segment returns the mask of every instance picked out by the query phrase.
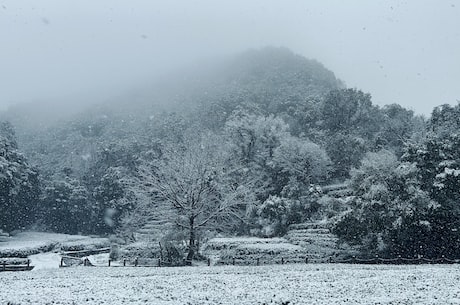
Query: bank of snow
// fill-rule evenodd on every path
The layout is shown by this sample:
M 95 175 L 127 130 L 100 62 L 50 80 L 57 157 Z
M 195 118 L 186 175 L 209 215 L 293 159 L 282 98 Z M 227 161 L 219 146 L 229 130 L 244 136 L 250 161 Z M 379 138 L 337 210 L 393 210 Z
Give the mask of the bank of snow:
M 20 232 L 0 242 L 0 257 L 25 257 L 42 252 L 46 252 L 51 250 L 60 243 L 89 240 L 91 239 L 90 237 L 78 235 L 73 235 L 52 233 L 38 232 Z
M 73 235 L 52 233 L 40 232 L 32 232 L 21 232 L 10 237 L 2 239 L 0 243 L 0 258 L 29 258 L 31 265 L 35 267 L 34 270 L 36 270 L 59 267 L 61 257 L 56 252 L 66 251 L 91 250 L 104 247 L 109 247 L 111 242 L 106 238 L 93 237 L 78 235 Z M 108 262 L 108 253 L 103 259 Z

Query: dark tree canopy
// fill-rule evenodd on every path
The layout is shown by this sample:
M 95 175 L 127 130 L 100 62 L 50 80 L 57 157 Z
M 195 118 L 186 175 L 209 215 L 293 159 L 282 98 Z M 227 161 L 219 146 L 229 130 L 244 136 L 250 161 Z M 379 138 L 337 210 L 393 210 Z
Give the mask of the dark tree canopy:
M 0 122 L 0 211 L 0 229 L 7 231 L 24 228 L 34 222 L 39 202 L 39 191 L 38 174 L 37 170 L 30 166 L 25 157 L 19 152 L 15 137 L 15 133 L 11 124 L 7 122 Z

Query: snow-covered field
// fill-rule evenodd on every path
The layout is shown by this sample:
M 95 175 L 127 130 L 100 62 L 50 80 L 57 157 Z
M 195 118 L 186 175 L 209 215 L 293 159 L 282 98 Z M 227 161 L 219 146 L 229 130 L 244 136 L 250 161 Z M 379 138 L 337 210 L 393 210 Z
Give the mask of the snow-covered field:
M 372 265 L 309 264 L 251 266 L 206 266 L 167 268 L 123 267 L 80 267 L 58 268 L 60 256 L 55 252 L 41 253 L 49 248 L 58 249 L 74 249 L 99 247 L 108 245 L 107 239 L 68 235 L 31 232 L 23 232 L 0 244 L 0 253 L 27 254 L 35 270 L 28 272 L 0 272 L 0 304 L 172 304 L 342 304 L 460 304 L 460 265 L 420 265 L 398 266 Z M 108 253 L 91 256 L 93 264 L 106 266 L 108 259 Z M 222 245 L 216 243 L 217 248 L 227 247 L 236 240 L 222 240 Z M 237 244 L 253 245 L 255 240 L 242 240 Z M 279 240 L 280 245 L 284 245 L 284 240 Z
M 400 266 L 370 265 L 298 264 L 296 265 L 278 265 L 253 267 L 231 266 L 160 268 L 126 267 L 82 267 L 41 270 L 34 272 L 0 273 L 0 304 L 191 304 L 391 304 L 460 304 L 460 265 L 422 265 Z

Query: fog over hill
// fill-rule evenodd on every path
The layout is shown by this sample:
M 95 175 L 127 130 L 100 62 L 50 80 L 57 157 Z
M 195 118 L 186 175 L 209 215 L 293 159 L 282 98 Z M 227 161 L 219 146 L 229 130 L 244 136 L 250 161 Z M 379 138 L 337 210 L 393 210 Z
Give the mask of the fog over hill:
M 154 78 L 150 81 L 141 82 L 130 89 L 114 93 L 112 97 L 98 97 L 89 92 L 85 95 L 66 98 L 70 101 L 63 104 L 60 100 L 44 102 L 19 104 L 2 113 L 1 117 L 12 122 L 20 131 L 23 126 L 34 130 L 41 129 L 57 122 L 67 120 L 82 113 L 86 114 L 90 113 L 102 115 L 117 114 L 122 116 L 133 115 L 145 118 L 165 110 L 185 113 L 200 104 L 213 103 L 220 100 L 228 99 L 225 103 L 229 104 L 241 102 L 242 94 L 253 99 L 266 99 L 262 101 L 254 101 L 269 104 L 271 100 L 293 98 L 297 95 L 303 98 L 318 96 L 336 88 L 343 87 L 342 82 L 335 78 L 334 73 L 325 68 L 322 64 L 314 60 L 307 59 L 284 48 L 267 47 L 262 49 L 255 49 L 234 55 L 212 60 L 203 60 L 168 73 L 160 78 Z
M 0 99 L 0 110 L 16 104 L 53 100 L 65 104 L 79 102 L 69 97 L 92 95 L 93 100 L 106 100 L 153 78 L 162 77 L 174 69 L 205 59 L 227 56 L 251 48 L 258 48 L 269 45 L 288 47 L 303 56 L 317 59 L 331 70 L 350 87 L 356 87 L 372 94 L 377 105 L 397 103 L 420 114 L 428 115 L 436 104 L 455 103 L 458 98 L 457 81 L 460 69 L 457 55 L 460 51 L 458 5 L 449 0 L 431 1 L 392 1 L 372 2 L 360 0 L 344 5 L 341 0 L 311 1 L 296 1 L 288 4 L 273 0 L 256 0 L 249 2 L 241 0 L 215 2 L 210 0 L 154 2 L 143 0 L 135 0 L 129 4 L 104 0 L 95 3 L 85 0 L 74 3 L 64 3 L 54 0 L 37 3 L 31 0 L 13 1 L 3 0 L 0 9 L 0 38 L 2 47 L 0 51 L 0 83 L 4 84 Z

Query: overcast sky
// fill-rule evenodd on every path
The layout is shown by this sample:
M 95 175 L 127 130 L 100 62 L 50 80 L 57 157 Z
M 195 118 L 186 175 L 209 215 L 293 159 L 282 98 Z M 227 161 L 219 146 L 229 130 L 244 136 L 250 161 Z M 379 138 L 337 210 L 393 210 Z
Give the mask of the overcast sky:
M 128 90 L 136 84 L 196 59 L 235 53 L 250 48 L 270 45 L 287 47 L 299 54 L 319 60 L 350 87 L 356 87 L 372 94 L 374 102 L 380 105 L 397 103 L 423 114 L 429 114 L 434 106 L 446 103 L 455 104 L 460 98 L 460 1 L 428 0 L 401 1 L 337 0 L 300 1 L 290 0 L 231 0 L 226 1 L 208 0 L 170 0 L 166 1 L 142 0 L 0 0 L 0 110 L 11 104 L 28 101 L 45 101 L 50 99 L 71 100 L 76 96 L 98 99 L 111 96 L 117 91 Z

